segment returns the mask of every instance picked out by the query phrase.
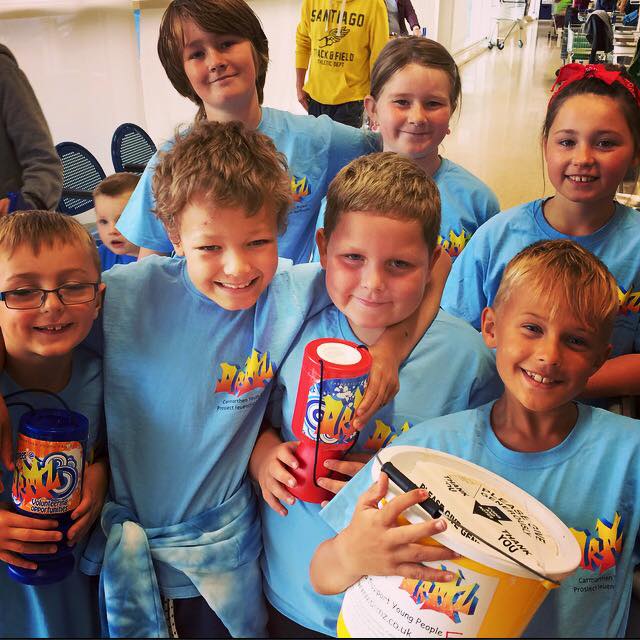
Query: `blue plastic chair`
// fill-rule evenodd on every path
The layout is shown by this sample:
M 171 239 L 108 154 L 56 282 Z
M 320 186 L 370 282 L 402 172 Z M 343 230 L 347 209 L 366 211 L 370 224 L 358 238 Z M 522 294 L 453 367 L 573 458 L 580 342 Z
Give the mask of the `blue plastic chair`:
M 66 141 L 56 145 L 56 150 L 61 160 L 63 168 L 63 184 L 62 195 L 57 210 L 65 214 L 76 215 L 93 208 L 93 201 L 92 192 L 99 183 L 107 176 L 97 159 L 84 147 L 77 143 Z
M 132 123 L 125 123 L 118 126 L 112 137 L 111 150 L 112 159 L 115 171 L 120 172 L 126 171 L 141 174 L 149 160 L 156 151 L 156 146 L 147 133 L 140 127 Z

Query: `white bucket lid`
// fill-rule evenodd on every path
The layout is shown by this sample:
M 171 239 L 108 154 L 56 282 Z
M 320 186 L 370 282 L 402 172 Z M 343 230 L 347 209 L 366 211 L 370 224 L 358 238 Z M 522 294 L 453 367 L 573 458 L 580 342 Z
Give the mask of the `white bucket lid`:
M 398 446 L 379 450 L 378 455 L 382 462 L 390 462 L 418 486 L 424 486 L 442 507 L 443 516 L 450 516 L 454 522 L 459 522 L 467 531 L 447 520 L 446 532 L 432 536 L 434 540 L 467 558 L 512 575 L 536 579 L 533 574 L 468 534 L 469 530 L 541 574 L 555 580 L 561 580 L 575 571 L 581 561 L 581 550 L 574 536 L 561 520 L 540 502 L 514 484 L 479 466 L 449 454 L 430 449 L 412 446 Z M 423 509 L 416 505 L 404 512 L 404 516 L 414 524 L 431 518 Z M 375 481 L 379 476 L 381 465 L 376 458 L 371 471 Z M 403 492 L 390 480 L 389 492 L 395 496 Z

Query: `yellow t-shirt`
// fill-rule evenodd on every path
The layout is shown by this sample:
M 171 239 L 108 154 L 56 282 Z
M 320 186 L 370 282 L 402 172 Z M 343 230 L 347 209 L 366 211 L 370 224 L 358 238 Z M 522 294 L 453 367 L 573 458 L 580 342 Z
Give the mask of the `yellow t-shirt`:
M 363 99 L 370 91 L 370 71 L 380 51 L 388 41 L 388 20 L 385 0 L 303 0 L 301 16 L 296 35 L 296 68 L 309 70 L 304 89 L 317 102 L 334 105 Z

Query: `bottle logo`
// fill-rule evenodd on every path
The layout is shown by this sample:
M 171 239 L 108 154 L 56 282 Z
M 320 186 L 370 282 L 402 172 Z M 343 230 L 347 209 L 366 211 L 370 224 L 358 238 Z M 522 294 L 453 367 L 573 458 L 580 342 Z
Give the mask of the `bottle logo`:
M 60 514 L 74 510 L 81 501 L 81 475 L 83 460 L 83 450 L 80 442 L 52 442 L 33 439 L 20 434 L 18 440 L 18 448 L 12 488 L 13 501 L 18 508 L 33 514 L 48 515 Z

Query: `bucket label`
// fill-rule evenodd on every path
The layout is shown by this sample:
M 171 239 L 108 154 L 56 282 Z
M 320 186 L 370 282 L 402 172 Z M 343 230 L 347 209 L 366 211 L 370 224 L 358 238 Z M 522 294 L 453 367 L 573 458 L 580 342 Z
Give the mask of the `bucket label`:
M 557 555 L 559 548 L 556 541 L 527 509 L 524 505 L 517 504 L 500 490 L 457 471 L 434 463 L 427 464 L 418 461 L 409 476 L 413 478 L 429 478 L 428 482 L 421 483 L 420 486 L 429 490 L 432 498 L 440 505 L 444 514 L 452 526 L 465 538 L 476 542 L 489 555 L 496 556 L 497 553 L 489 549 L 473 536 L 470 531 L 522 562 L 538 570 Z
M 21 510 L 40 515 L 55 515 L 71 511 L 77 507 L 81 499 L 81 477 L 83 461 L 83 450 L 81 442 L 54 442 L 35 439 L 19 434 L 18 438 L 16 460 L 12 489 L 13 502 Z
M 446 564 L 429 563 L 432 567 L 451 571 L 457 575 L 456 580 L 448 583 L 414 580 L 395 576 L 389 577 L 364 577 L 346 592 L 341 611 L 343 622 L 351 637 L 477 637 L 499 582 L 498 578 L 484 575 L 452 562 Z
M 320 441 L 326 444 L 340 444 L 349 443 L 356 437 L 357 433 L 351 426 L 351 420 L 364 395 L 368 380 L 368 375 L 344 379 L 329 379 L 323 380 L 323 411 Z M 312 440 L 316 440 L 316 436 L 320 414 L 319 395 L 319 382 L 310 387 L 307 403 L 307 407 L 303 427 L 303 433 Z

